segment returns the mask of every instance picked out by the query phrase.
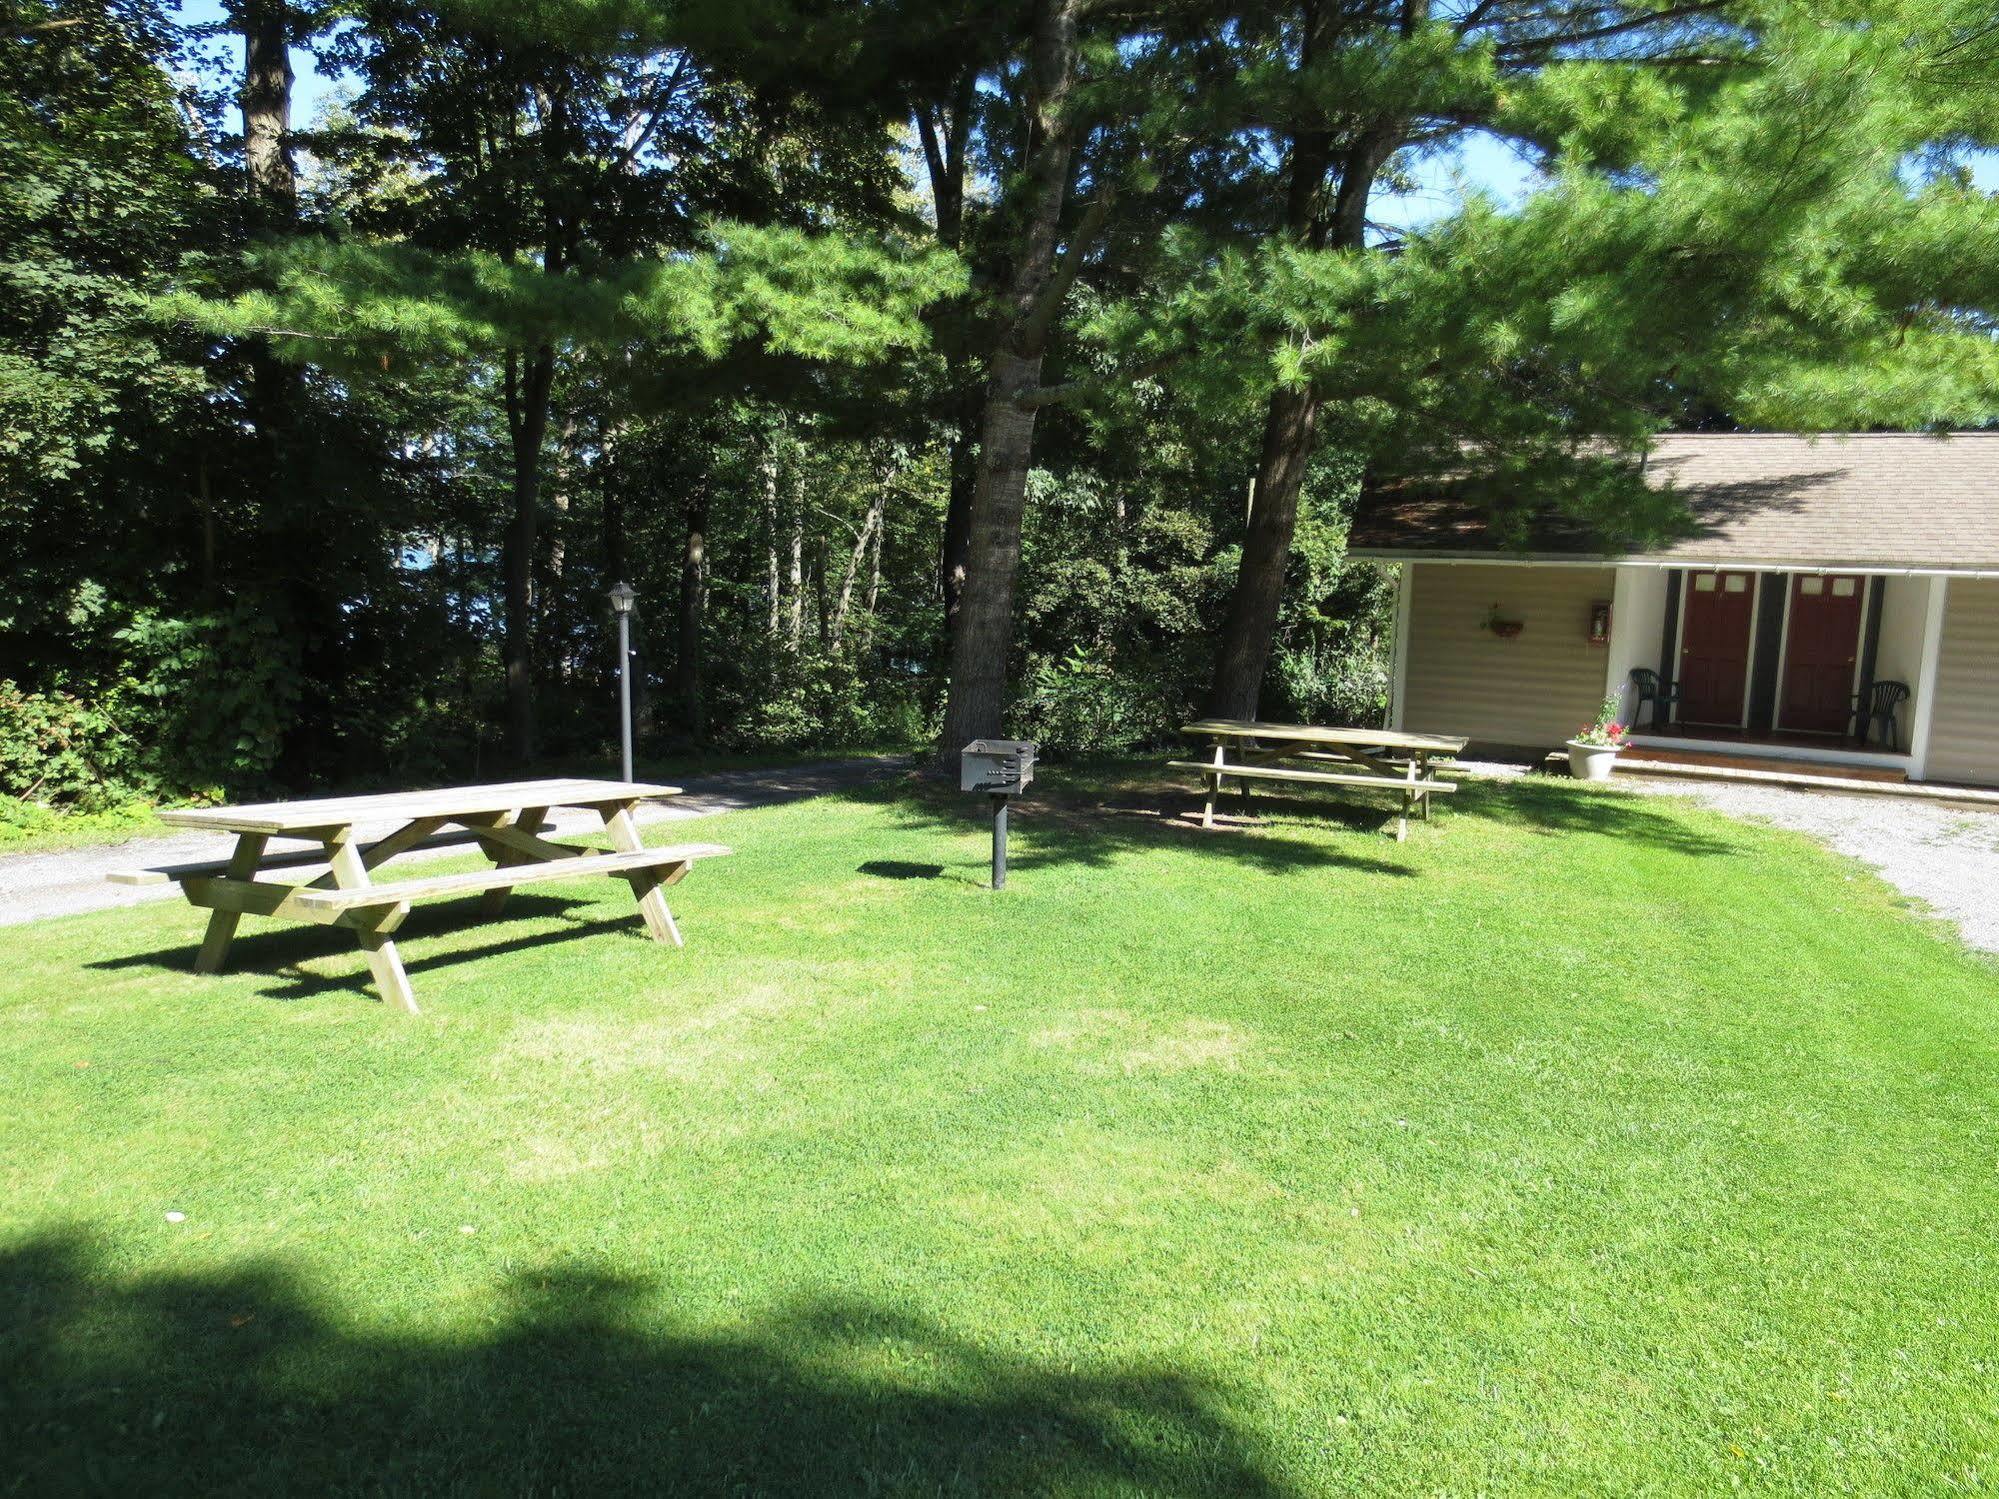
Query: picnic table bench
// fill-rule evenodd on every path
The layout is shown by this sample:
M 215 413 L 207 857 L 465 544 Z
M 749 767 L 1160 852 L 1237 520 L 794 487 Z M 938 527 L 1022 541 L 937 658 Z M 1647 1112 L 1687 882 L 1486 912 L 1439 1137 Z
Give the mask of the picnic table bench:
M 1247 802 L 1253 780 L 1391 790 L 1402 797 L 1396 840 L 1405 840 L 1412 810 L 1427 821 L 1431 795 L 1454 792 L 1456 784 L 1437 779 L 1431 761 L 1460 754 L 1468 741 L 1461 737 L 1411 734 L 1390 730 L 1282 724 L 1247 720 L 1203 719 L 1183 726 L 1183 735 L 1209 740 L 1212 752 L 1206 761 L 1173 760 L 1168 767 L 1200 772 L 1208 785 L 1201 826 L 1212 829 L 1216 802 L 1224 778 L 1237 780 Z M 1306 767 L 1276 763 L 1302 760 Z M 1332 765 L 1334 769 L 1313 769 L 1314 764 Z
M 195 966 L 202 974 L 219 971 L 243 914 L 288 918 L 354 930 L 384 1000 L 408 1014 L 419 1013 L 392 934 L 407 916 L 412 901 L 484 893 L 483 916 L 497 917 L 512 888 L 545 880 L 607 875 L 628 882 L 652 939 L 677 946 L 683 942 L 661 889 L 683 879 L 697 859 L 731 854 L 730 848 L 705 842 L 646 849 L 631 816 L 638 803 L 679 795 L 679 788 L 633 782 L 556 779 L 164 812 L 157 815 L 168 824 L 236 834 L 236 848 L 228 859 L 115 872 L 107 878 L 125 886 L 176 883 L 190 903 L 212 912 Z M 476 845 L 494 863 L 491 869 L 376 882 L 372 872 L 398 856 L 451 845 Z M 611 853 L 542 838 L 551 808 L 579 808 L 597 812 L 613 846 Z M 326 873 L 300 882 L 259 879 L 267 871 L 326 864 Z M 357 826 L 400 823 L 371 842 L 360 842 Z M 315 845 L 303 850 L 266 852 L 273 838 Z

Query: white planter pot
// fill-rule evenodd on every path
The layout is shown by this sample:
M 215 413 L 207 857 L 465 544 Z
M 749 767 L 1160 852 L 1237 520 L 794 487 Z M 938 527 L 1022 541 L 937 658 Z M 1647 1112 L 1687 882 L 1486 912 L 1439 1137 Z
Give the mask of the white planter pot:
M 1583 744 L 1572 740 L 1567 742 L 1571 775 L 1577 779 L 1600 782 L 1610 779 L 1619 750 L 1616 746 Z

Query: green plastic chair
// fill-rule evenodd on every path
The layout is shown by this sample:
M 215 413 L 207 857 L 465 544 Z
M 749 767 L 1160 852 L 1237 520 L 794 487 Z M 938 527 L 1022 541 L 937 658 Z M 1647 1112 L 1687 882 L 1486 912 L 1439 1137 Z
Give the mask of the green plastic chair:
M 1873 731 L 1879 731 L 1878 741 L 1896 753 L 1900 753 L 1897 713 L 1899 706 L 1910 698 L 1911 690 L 1906 683 L 1893 680 L 1878 680 L 1872 684 L 1867 693 L 1855 696 L 1853 714 L 1857 740 L 1864 745 Z
M 1632 708 L 1630 727 L 1636 728 L 1644 704 L 1649 702 L 1653 705 L 1652 728 L 1661 727 L 1663 710 L 1680 699 L 1680 690 L 1677 682 L 1663 682 L 1657 673 L 1647 668 L 1632 668 L 1628 675 L 1637 695 Z

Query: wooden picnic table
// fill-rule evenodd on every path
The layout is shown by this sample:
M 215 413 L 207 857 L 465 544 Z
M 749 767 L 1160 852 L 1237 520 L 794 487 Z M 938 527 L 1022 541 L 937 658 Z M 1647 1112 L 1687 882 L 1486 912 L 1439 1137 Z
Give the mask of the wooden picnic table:
M 243 914 L 283 917 L 354 930 L 383 999 L 408 1014 L 420 1013 L 392 935 L 416 900 L 483 892 L 485 918 L 498 916 L 509 891 L 518 885 L 598 874 L 627 880 L 652 938 L 678 947 L 683 942 L 661 889 L 682 880 L 696 859 L 730 854 L 731 849 L 710 843 L 646 849 L 631 816 L 641 802 L 680 795 L 678 787 L 619 781 L 552 779 L 396 793 L 166 811 L 157 815 L 168 824 L 236 834 L 236 848 L 229 859 L 113 873 L 111 882 L 134 885 L 177 883 L 191 904 L 212 911 L 195 966 L 203 974 L 219 970 Z M 495 867 L 474 872 L 376 882 L 372 872 L 399 855 L 456 844 L 478 845 Z M 542 838 L 551 808 L 579 808 L 597 812 L 614 849 L 610 853 Z M 329 865 L 325 873 L 301 882 L 258 879 L 261 872 L 315 865 Z M 362 844 L 358 826 L 397 823 L 388 834 Z M 302 851 L 266 852 L 273 839 L 308 844 Z
M 1468 743 L 1463 737 L 1413 734 L 1392 730 L 1286 724 L 1247 720 L 1205 719 L 1184 725 L 1182 734 L 1210 741 L 1211 753 L 1208 761 L 1171 761 L 1170 767 L 1197 771 L 1206 778 L 1207 790 L 1202 827 L 1213 828 L 1215 804 L 1224 778 L 1237 780 L 1247 803 L 1251 780 L 1395 790 L 1402 798 L 1396 840 L 1405 840 L 1412 810 L 1428 821 L 1430 796 L 1455 791 L 1455 783 L 1438 780 L 1431 761 L 1459 755 Z M 1333 765 L 1334 769 L 1322 770 L 1282 765 L 1283 760 Z

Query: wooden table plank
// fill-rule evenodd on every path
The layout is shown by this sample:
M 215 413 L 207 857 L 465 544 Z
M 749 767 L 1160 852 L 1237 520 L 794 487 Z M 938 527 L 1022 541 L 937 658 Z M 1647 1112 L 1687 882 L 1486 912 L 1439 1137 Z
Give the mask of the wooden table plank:
M 1209 739 L 1213 758 L 1208 764 L 1173 760 L 1171 768 L 1199 769 L 1208 781 L 1201 825 L 1211 829 L 1223 779 L 1236 778 L 1247 803 L 1250 784 L 1254 779 L 1398 789 L 1402 797 L 1396 832 L 1398 842 L 1405 839 L 1412 809 L 1428 821 L 1431 791 L 1455 788 L 1434 778 L 1432 758 L 1450 758 L 1464 750 L 1468 740 L 1455 736 L 1409 734 L 1391 730 L 1303 725 L 1211 718 L 1183 725 L 1182 734 Z M 1281 769 L 1274 762 L 1300 759 L 1348 765 L 1363 773 L 1358 775 Z M 1237 758 L 1231 763 L 1225 747 L 1234 744 Z
M 237 851 L 219 875 L 197 866 L 147 872 L 158 878 L 178 878 L 190 903 L 211 913 L 197 966 L 206 973 L 219 969 L 242 913 L 282 916 L 348 927 L 355 931 L 378 991 L 390 1005 L 413 1016 L 419 1011 L 392 934 L 409 910 L 409 900 L 477 889 L 501 900 L 512 885 L 594 872 L 626 877 L 652 937 L 677 946 L 682 939 L 661 891 L 684 875 L 695 858 L 729 850 L 708 844 L 647 851 L 630 816 L 641 801 L 679 795 L 679 788 L 648 783 L 567 778 L 212 808 L 181 809 L 160 814 L 164 822 L 236 833 Z M 433 841 L 441 828 L 455 822 L 500 866 L 489 871 L 376 884 L 370 871 Z M 607 855 L 537 837 L 550 807 L 590 808 L 601 817 L 616 852 Z M 290 855 L 265 858 L 265 843 L 272 838 L 317 842 L 329 872 L 307 885 L 266 883 L 255 878 L 261 871 L 303 862 Z M 393 826 L 364 847 L 356 834 L 364 822 Z
M 688 864 L 698 859 L 731 855 L 733 849 L 719 844 L 693 844 L 656 847 L 609 853 L 588 851 L 575 860 L 537 861 L 496 870 L 491 869 L 331 888 L 297 887 L 290 892 L 290 901 L 302 912 L 333 912 L 357 906 L 394 903 L 478 893 L 489 889 L 494 878 L 511 878 L 523 884 L 629 874 L 650 867 Z
M 1222 739 L 1279 741 L 1334 746 L 1354 746 L 1415 751 L 1441 755 L 1456 755 L 1469 743 L 1464 737 L 1414 734 L 1391 730 L 1285 724 L 1246 720 L 1202 719 L 1184 725 L 1181 731 L 1186 736 Z
M 286 835 L 350 826 L 362 821 L 466 816 L 513 811 L 532 806 L 594 807 L 680 795 L 679 787 L 612 780 L 555 779 L 463 787 L 447 787 L 426 791 L 312 799 L 223 807 L 176 809 L 159 812 L 159 819 L 173 825 L 224 831 Z
M 1287 782 L 1364 787 L 1398 790 L 1412 788 L 1426 795 L 1431 792 L 1451 793 L 1457 789 L 1457 783 L 1422 779 L 1413 780 L 1403 775 L 1346 774 L 1275 767 L 1238 765 L 1233 763 L 1217 766 L 1208 761 L 1168 761 L 1168 768 L 1195 771 L 1210 776 L 1217 774 L 1226 779 L 1261 779 Z
M 105 877 L 109 883 L 129 886 L 152 886 L 226 874 L 230 862 L 227 858 L 158 865 L 139 869 L 113 871 Z M 313 848 L 264 853 L 257 865 L 259 872 L 328 864 L 323 849 Z M 478 843 L 480 835 L 471 830 L 461 830 L 425 838 L 396 852 L 425 852 Z

